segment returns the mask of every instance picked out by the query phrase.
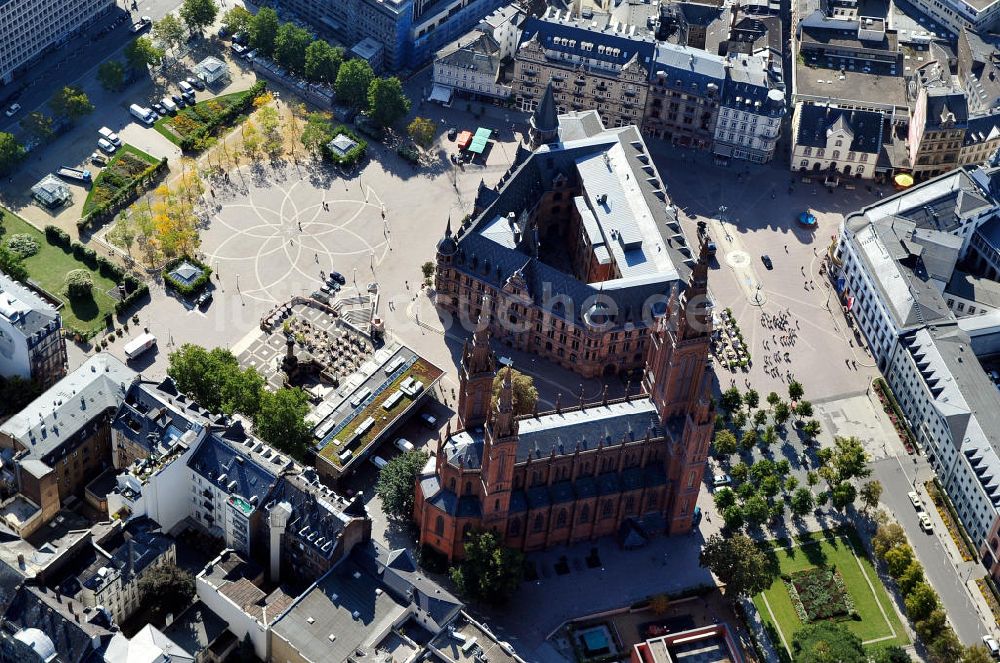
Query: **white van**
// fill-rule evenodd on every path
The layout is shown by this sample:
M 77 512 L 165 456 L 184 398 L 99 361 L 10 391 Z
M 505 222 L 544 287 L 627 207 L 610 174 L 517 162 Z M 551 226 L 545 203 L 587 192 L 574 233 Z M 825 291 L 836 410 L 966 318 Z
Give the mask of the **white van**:
M 188 83 L 183 80 L 178 82 L 178 86 L 182 92 L 190 94 L 194 94 L 194 90 L 192 86 Z
M 156 114 L 151 109 L 142 107 L 136 104 L 132 104 L 129 110 L 132 115 L 141 121 L 147 124 L 152 124 L 157 118 Z
M 177 105 L 171 100 L 169 96 L 165 96 L 165 97 L 161 99 L 159 103 L 170 113 L 176 113 L 178 109 Z
M 406 453 L 412 451 L 414 451 L 415 447 L 413 443 L 404 438 L 397 438 L 394 443 L 395 445 L 401 452 Z
M 374 455 L 371 459 L 372 463 L 380 470 L 387 466 L 388 462 L 384 459 L 378 455 Z
M 150 348 L 156 345 L 157 340 L 155 336 L 148 333 L 144 333 L 125 344 L 124 349 L 125 355 L 129 361 L 142 354 Z
M 102 127 L 98 130 L 99 135 L 117 147 L 120 147 L 122 143 L 119 136 L 114 132 L 107 127 Z

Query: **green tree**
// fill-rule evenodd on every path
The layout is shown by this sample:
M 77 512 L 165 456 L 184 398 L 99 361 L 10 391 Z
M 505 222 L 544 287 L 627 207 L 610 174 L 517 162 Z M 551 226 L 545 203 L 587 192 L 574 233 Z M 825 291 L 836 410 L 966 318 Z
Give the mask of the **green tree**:
M 742 396 L 738 388 L 734 386 L 721 393 L 720 406 L 730 414 L 742 406 Z
M 193 344 L 185 344 L 168 356 L 168 373 L 175 381 L 179 390 L 193 399 L 210 412 L 222 412 L 228 414 L 239 412 L 253 419 L 260 408 L 260 398 L 265 384 L 263 378 L 253 368 L 241 369 L 236 358 L 228 349 L 220 348 L 209 350 Z
M 774 426 L 767 426 L 761 434 L 759 442 L 762 450 L 767 451 L 777 440 L 777 434 Z
M 966 648 L 961 655 L 961 663 L 993 663 L 994 659 L 989 651 L 984 645 L 977 644 Z
M 943 631 L 929 644 L 930 656 L 932 663 L 952 663 L 959 660 L 963 653 L 963 648 L 958 638 L 953 629 L 948 628 Z
M 414 492 L 417 477 L 429 458 L 427 453 L 420 451 L 411 451 L 395 457 L 383 468 L 379 472 L 375 490 L 382 503 L 382 510 L 389 519 L 400 521 L 407 520 L 413 516 Z
M 815 439 L 821 432 L 821 424 L 816 419 L 812 419 L 802 425 L 802 433 L 809 439 Z
M 795 414 L 801 419 L 813 416 L 813 407 L 810 401 L 803 400 L 798 402 L 795 408 Z
M 12 134 L 4 132 L 0 132 L 0 174 L 7 174 L 13 171 L 16 166 L 24 157 L 26 153 L 23 147 Z
M 924 581 L 915 585 L 909 595 L 905 596 L 904 603 L 908 617 L 914 622 L 918 622 L 928 617 L 938 606 L 938 599 L 937 595 L 931 587 Z
M 83 300 L 92 298 L 93 278 L 90 272 L 84 269 L 75 269 L 68 272 L 65 277 L 65 286 L 67 294 L 72 300 Z
M 723 487 L 714 493 L 713 499 L 717 510 L 720 512 L 726 508 L 736 503 L 737 498 L 734 492 L 729 487 Z
M 730 456 L 737 451 L 737 441 L 735 435 L 728 429 L 716 430 L 713 442 L 713 446 L 716 458 L 725 458 Z
M 815 505 L 815 501 L 812 492 L 807 488 L 803 487 L 797 489 L 794 493 L 791 500 L 791 512 L 797 516 L 803 517 L 812 511 Z
M 786 508 L 784 501 L 778 500 L 768 505 L 768 514 L 769 520 L 773 523 L 780 522 L 784 515 Z
M 128 256 L 131 257 L 131 249 L 135 242 L 136 236 L 136 231 L 126 216 L 122 213 L 117 216 L 115 224 L 108 234 L 108 239 L 115 245 L 126 249 Z
M 375 78 L 375 74 L 369 64 L 363 60 L 356 58 L 343 63 L 337 73 L 337 82 L 334 88 L 337 93 L 337 99 L 342 103 L 355 108 L 365 108 L 368 104 L 368 89 Z
M 891 645 L 877 652 L 874 663 L 912 663 L 912 660 L 906 650 L 897 645 Z
M 730 472 L 732 479 L 739 484 L 741 484 L 745 482 L 749 475 L 750 467 L 745 463 L 741 461 L 731 467 Z
M 195 582 L 191 573 L 180 568 L 174 564 L 149 568 L 138 583 L 139 594 L 147 599 L 145 603 L 160 617 L 170 614 L 177 615 L 190 605 L 195 595 Z
M 751 527 L 760 525 L 767 520 L 769 513 L 769 506 L 767 501 L 761 495 L 752 495 L 743 505 L 743 514 L 746 521 Z
M 98 80 L 105 89 L 112 92 L 121 90 L 124 85 L 125 77 L 125 70 L 123 65 L 117 60 L 107 60 L 100 65 L 98 69 L 97 76 Z
M 538 399 L 538 391 L 534 384 L 533 378 L 514 369 L 508 369 L 511 373 L 512 392 L 514 415 L 521 416 L 532 413 L 535 409 Z M 506 371 L 502 371 L 493 378 L 492 386 L 491 407 L 496 408 L 505 378 Z
M 370 83 L 367 95 L 369 113 L 374 121 L 384 127 L 392 126 L 409 112 L 411 103 L 404 93 L 400 80 L 396 77 L 375 79 Z
M 732 418 L 733 423 L 736 429 L 741 430 L 745 426 L 747 421 L 747 417 L 746 413 L 742 410 L 738 410 L 733 413 Z
M 53 135 L 53 122 L 52 118 L 38 111 L 33 111 L 20 120 L 20 127 L 35 138 L 42 140 L 46 140 Z
M 824 621 L 808 624 L 794 634 L 792 644 L 795 663 L 867 663 L 867 657 L 860 638 L 839 623 Z
M 153 37 L 165 48 L 172 51 L 184 42 L 185 34 L 185 28 L 180 18 L 173 14 L 168 14 L 153 24 L 152 33 Z
M 782 477 L 786 476 L 790 473 L 791 469 L 790 462 L 786 459 L 781 459 L 774 463 L 775 472 Z
M 257 436 L 265 442 L 276 448 L 301 459 L 305 458 L 312 440 L 311 427 L 305 418 L 309 411 L 309 396 L 303 389 L 297 388 L 282 388 L 275 392 L 262 390 L 260 394 L 260 408 L 254 420 L 254 428 Z
M 772 460 L 764 458 L 754 463 L 753 464 L 750 469 L 750 475 L 753 479 L 754 483 L 758 484 L 766 478 L 775 474 L 776 470 L 776 464 Z
M 776 476 L 770 476 L 761 481 L 760 488 L 762 494 L 769 498 L 773 498 L 781 491 L 782 485 L 780 478 Z
M 781 400 L 781 398 L 777 392 L 771 391 L 767 396 L 766 400 L 772 410 Z
M 727 596 L 749 598 L 767 589 L 778 575 L 773 561 L 752 539 L 741 533 L 726 537 L 719 534 L 712 535 L 703 546 L 699 560 L 700 566 L 709 568 L 718 579 L 726 585 Z
M 899 578 L 907 569 L 914 560 L 912 548 L 908 544 L 903 544 L 894 547 L 888 551 L 885 556 L 885 561 L 890 575 L 894 578 Z
M 92 112 L 95 108 L 85 93 L 81 88 L 73 86 L 65 86 L 54 94 L 49 103 L 56 115 L 68 118 L 71 122 L 83 116 Z
M 879 480 L 872 480 L 863 484 L 860 491 L 860 495 L 863 506 L 863 509 L 866 514 L 877 507 L 881 496 L 883 492 L 883 487 Z
M 914 623 L 915 629 L 920 639 L 926 644 L 932 642 L 937 635 L 951 627 L 947 623 L 947 614 L 940 608 L 936 608 L 922 620 Z
M 518 588 L 523 578 L 524 564 L 523 553 L 504 546 L 493 531 L 479 531 L 471 533 L 464 545 L 465 556 L 462 562 L 451 569 L 451 578 L 462 594 L 476 600 L 497 604 L 504 603 Z
M 162 61 L 164 54 L 164 50 L 156 46 L 148 36 L 140 36 L 125 46 L 124 53 L 126 63 L 132 70 L 144 70 L 151 66 L 159 65 Z
M 790 417 L 790 409 L 787 403 L 780 401 L 774 408 L 774 420 L 777 425 L 782 426 L 787 422 Z
M 897 578 L 897 583 L 901 592 L 904 596 L 909 594 L 918 583 L 924 582 L 924 575 L 922 567 L 914 558 Z
M 906 544 L 907 540 L 904 528 L 899 524 L 894 522 L 885 525 L 881 525 L 877 528 L 872 540 L 873 547 L 877 557 L 884 560 L 888 551 L 897 546 Z
M 767 413 L 763 410 L 756 410 L 753 414 L 752 419 L 753 425 L 758 428 L 762 426 L 766 423 L 767 419 Z
M 845 481 L 854 478 L 864 478 L 870 475 L 872 470 L 868 465 L 869 457 L 865 451 L 861 442 L 855 437 L 843 437 L 837 436 L 835 440 L 834 452 L 830 459 L 836 471 L 840 481 Z
M 755 389 L 750 388 L 742 395 L 743 402 L 747 409 L 748 414 L 752 410 L 758 407 L 760 399 L 759 394 Z
M 301 141 L 304 147 L 314 154 L 319 154 L 321 147 L 331 141 L 334 137 L 332 134 L 333 128 L 331 124 L 329 113 L 308 113 L 303 129 L 301 137 Z
M 192 34 L 203 31 L 207 27 L 211 26 L 215 22 L 219 9 L 214 0 L 183 0 L 179 13 L 181 18 Z
M 813 487 L 817 485 L 819 480 L 818 474 L 814 471 L 808 471 L 806 481 L 808 486 Z
M 857 491 L 853 484 L 848 481 L 843 481 L 833 487 L 831 495 L 831 502 L 836 509 L 843 511 L 849 505 L 853 503 L 857 495 Z
M 306 52 L 313 40 L 312 36 L 308 31 L 289 22 L 281 25 L 275 38 L 274 45 L 274 61 L 296 74 L 304 74 L 306 67 Z
M 423 263 L 421 267 L 421 271 L 425 279 L 431 278 L 434 274 L 436 267 L 435 263 L 432 261 L 428 261 Z
M 262 146 L 265 152 L 273 158 L 277 158 L 281 153 L 283 149 L 283 143 L 280 128 L 280 116 L 277 110 L 274 106 L 269 105 L 261 107 L 257 112 L 256 116 L 260 129 L 262 141 Z
M 743 526 L 744 520 L 743 510 L 741 506 L 737 504 L 733 504 L 721 510 L 721 513 L 725 527 L 731 530 L 736 530 Z
M 796 380 L 792 380 L 789 384 L 788 389 L 789 398 L 793 401 L 797 401 L 803 397 L 804 393 L 804 389 L 800 382 Z
M 261 7 L 251 20 L 249 28 L 250 45 L 268 58 L 274 53 L 276 40 L 280 25 L 276 11 L 269 7 Z
M 253 15 L 243 7 L 235 6 L 225 12 L 222 21 L 231 34 L 241 32 L 248 35 L 253 19 Z
M 750 452 L 756 447 L 758 438 L 756 429 L 752 428 L 748 428 L 742 435 L 740 445 L 742 450 L 746 452 Z
M 408 134 L 413 141 L 422 148 L 427 149 L 433 145 L 436 127 L 433 121 L 426 118 L 419 117 L 415 117 L 410 123 L 407 128 Z
M 311 81 L 332 84 L 336 81 L 338 70 L 343 61 L 344 53 L 343 49 L 332 46 L 324 40 L 315 40 L 306 47 L 304 65 L 306 79 Z
M 794 476 L 788 476 L 784 484 L 784 491 L 789 494 L 793 493 L 799 486 L 799 480 Z

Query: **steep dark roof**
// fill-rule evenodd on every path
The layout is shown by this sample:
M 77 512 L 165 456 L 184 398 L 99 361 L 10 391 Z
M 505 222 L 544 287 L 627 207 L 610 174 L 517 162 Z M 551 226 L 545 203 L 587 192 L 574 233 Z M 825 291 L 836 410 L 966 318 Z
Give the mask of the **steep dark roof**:
M 122 436 L 152 452 L 166 453 L 188 429 L 198 431 L 211 423 L 210 414 L 190 400 L 176 400 L 178 395 L 172 379 L 168 378 L 159 384 L 139 380 L 131 385 L 112 423 L 113 429 Z
M 928 90 L 926 105 L 926 122 L 925 129 L 933 129 L 941 127 L 946 117 L 953 118 L 954 126 L 961 127 L 965 125 L 969 118 L 967 98 L 964 93 L 955 91 L 936 89 Z
M 532 124 L 537 130 L 545 132 L 552 132 L 557 130 L 559 125 L 553 93 L 552 83 L 550 80 L 547 84 L 541 100 L 532 117 Z
M 247 455 L 239 453 L 232 446 L 221 440 L 214 433 L 205 438 L 188 460 L 188 466 L 215 485 L 227 486 L 233 482 L 237 483 L 230 492 L 249 500 L 256 498 L 254 504 L 258 506 L 271 489 L 276 479 L 276 475 L 253 460 Z M 225 474 L 224 482 L 219 482 L 219 478 Z
M 868 111 L 842 109 L 810 104 L 804 104 L 799 106 L 799 121 L 795 144 L 824 149 L 827 145 L 827 131 L 839 121 L 843 124 L 854 134 L 849 151 L 868 153 L 878 153 L 881 147 L 883 131 L 883 116 L 879 113 Z
M 61 663 L 79 663 L 93 659 L 96 650 L 95 641 L 99 646 L 110 640 L 111 632 L 107 627 L 94 623 L 97 612 L 87 607 L 86 612 L 81 604 L 74 602 L 73 614 L 69 612 L 70 599 L 64 598 L 57 602 L 53 594 L 43 588 L 22 586 L 17 592 L 2 619 L 3 640 L 8 641 L 22 631 L 37 629 L 50 640 Z M 6 642 L 3 649 L 8 650 Z
M 476 30 L 471 33 L 472 39 L 467 36 L 462 37 L 445 48 L 438 54 L 437 61 L 447 65 L 479 73 L 496 75 L 500 66 L 499 45 L 490 33 Z
M 641 38 L 609 30 L 590 29 L 590 21 L 583 19 L 569 21 L 532 17 L 528 17 L 523 24 L 521 39 L 519 46 L 536 37 L 546 50 L 561 52 L 581 57 L 585 61 L 594 60 L 607 62 L 620 67 L 634 58 L 644 67 L 649 67 L 655 44 L 651 38 Z M 584 44 L 592 44 L 593 48 L 585 50 Z

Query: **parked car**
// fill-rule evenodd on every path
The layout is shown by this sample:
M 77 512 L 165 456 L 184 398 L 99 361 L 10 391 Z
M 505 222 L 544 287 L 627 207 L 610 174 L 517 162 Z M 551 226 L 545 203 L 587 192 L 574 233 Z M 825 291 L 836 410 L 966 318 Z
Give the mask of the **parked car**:
M 247 52 L 247 48 L 241 44 L 236 42 L 234 38 L 233 44 L 231 45 L 231 49 L 236 55 L 241 56 Z
M 765 254 L 761 256 L 762 262 L 767 270 L 773 270 L 773 264 L 769 255 Z
M 107 157 L 96 152 L 94 152 L 89 158 L 92 164 L 103 166 L 107 165 L 108 161 Z
M 387 466 L 388 462 L 384 459 L 377 455 L 371 457 L 371 462 L 380 470 Z
M 252 49 L 244 54 L 243 56 L 246 60 L 251 61 L 255 58 L 258 53 L 258 49 Z
M 21 107 L 19 103 L 15 103 L 10 106 L 6 112 L 6 117 L 12 117 L 20 111 Z
M 725 473 L 714 475 L 713 480 L 713 486 L 717 487 L 728 486 L 731 482 L 731 477 Z
M 243 32 L 238 32 L 233 36 L 232 40 L 234 44 L 245 46 L 248 43 L 249 39 L 247 34 Z
M 161 116 L 165 116 L 167 113 L 166 109 L 158 102 L 151 104 L 154 111 Z
M 922 502 L 917 492 L 913 491 L 909 491 L 907 495 L 912 504 L 917 511 L 922 511 Z
M 181 92 L 181 96 L 188 105 L 194 105 L 196 101 L 195 94 L 193 91 L 189 92 Z
M 994 659 L 1000 659 L 1000 646 L 995 639 L 990 635 L 984 635 L 982 638 L 984 644 Z
M 397 438 L 394 443 L 397 448 L 402 452 L 406 453 L 407 452 L 414 451 L 415 447 L 412 442 L 409 441 L 404 438 Z
M 204 90 L 206 87 L 204 82 L 200 78 L 196 77 L 189 77 L 185 79 L 189 85 L 198 90 Z
M 435 429 L 437 426 L 437 419 L 432 415 L 428 413 L 424 413 L 420 415 L 421 422 L 428 428 Z
M 178 81 L 178 86 L 182 93 L 193 93 L 193 89 L 191 84 L 187 81 L 193 80 L 189 78 L 190 79 Z
M 180 95 L 174 94 L 170 96 L 170 98 L 178 108 L 182 108 L 186 107 L 187 103 Z
M 200 308 L 209 305 L 213 299 L 213 295 L 211 291 L 205 290 L 195 301 L 195 305 Z
M 101 137 L 97 142 L 98 147 L 103 151 L 108 154 L 113 154 L 116 150 L 115 146 L 113 145 L 107 140 Z
M 926 512 L 921 512 L 919 519 L 920 528 L 927 533 L 931 533 L 933 530 L 933 525 L 931 520 Z
M 332 271 L 329 275 L 329 279 L 338 283 L 341 285 L 345 285 L 346 281 L 345 277 L 340 273 L 336 271 Z

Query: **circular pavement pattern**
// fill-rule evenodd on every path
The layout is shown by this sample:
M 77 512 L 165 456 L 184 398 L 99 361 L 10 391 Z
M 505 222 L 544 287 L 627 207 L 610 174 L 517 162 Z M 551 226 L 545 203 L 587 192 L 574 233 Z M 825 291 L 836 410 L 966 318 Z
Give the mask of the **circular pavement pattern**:
M 735 250 L 727 253 L 725 257 L 727 263 L 734 268 L 744 268 L 749 266 L 751 261 L 749 254 L 744 251 L 739 250 Z
M 280 303 L 295 295 L 306 295 L 320 286 L 320 272 L 342 271 L 351 286 L 352 275 L 348 272 L 355 268 L 364 273 L 365 284 L 388 251 L 387 230 L 382 214 L 382 203 L 373 189 L 334 179 L 327 188 L 304 179 L 247 178 L 248 191 L 217 191 L 216 208 L 210 216 L 211 224 L 202 234 L 202 249 L 210 265 L 230 280 L 235 274 L 240 294 L 267 303 Z M 237 173 L 231 180 L 234 187 L 241 183 Z

